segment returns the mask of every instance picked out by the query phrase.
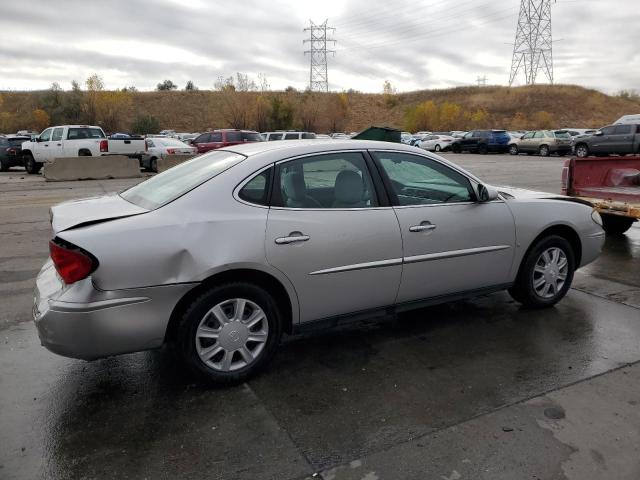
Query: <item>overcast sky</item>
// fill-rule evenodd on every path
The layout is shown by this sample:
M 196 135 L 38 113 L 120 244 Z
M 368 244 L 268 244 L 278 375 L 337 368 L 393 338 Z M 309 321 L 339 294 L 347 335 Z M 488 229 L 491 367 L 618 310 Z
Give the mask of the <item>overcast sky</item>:
M 409 1 L 389 0 L 269 0 L 81 0 L 28 0 L 24 2 L 2 0 L 0 19 L 0 90 L 45 89 L 55 81 L 67 90 L 72 79 L 82 81 L 95 72 L 103 78 L 107 88 L 134 86 L 141 90 L 153 89 L 162 79 L 170 79 L 182 88 L 189 78 L 201 89 L 211 89 L 217 76 L 229 76 L 238 71 L 254 76 L 264 73 L 273 89 L 306 88 L 309 77 L 309 58 L 304 56 L 304 30 L 310 19 L 335 26 L 336 56 L 329 58 L 329 89 L 380 92 L 386 78 L 400 91 L 474 84 L 477 77 L 486 75 L 489 84 L 507 85 L 520 0 L 417 0 Z M 640 6 L 637 0 L 559 0 L 552 6 L 556 83 L 573 83 L 613 92 L 623 89 L 640 89 Z

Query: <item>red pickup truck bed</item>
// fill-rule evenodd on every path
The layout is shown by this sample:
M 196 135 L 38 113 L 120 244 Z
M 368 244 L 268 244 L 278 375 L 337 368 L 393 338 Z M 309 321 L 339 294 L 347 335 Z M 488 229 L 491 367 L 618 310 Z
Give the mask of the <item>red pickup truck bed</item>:
M 623 225 L 629 227 L 634 220 L 640 218 L 640 156 L 622 156 L 618 157 L 597 157 L 575 158 L 565 161 L 562 176 L 562 193 L 570 196 L 583 198 L 591 202 L 602 215 L 606 226 L 615 223 L 621 227 L 617 229 L 622 231 Z

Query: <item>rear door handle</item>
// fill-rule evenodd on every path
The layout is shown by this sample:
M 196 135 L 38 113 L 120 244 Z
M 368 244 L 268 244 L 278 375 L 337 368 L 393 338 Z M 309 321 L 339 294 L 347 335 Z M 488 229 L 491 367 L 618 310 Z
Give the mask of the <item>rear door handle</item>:
M 409 229 L 410 232 L 419 232 L 428 231 L 436 229 L 436 225 L 430 223 L 424 222 L 423 222 L 419 225 L 410 226 Z
M 302 234 L 301 232 L 290 232 L 289 236 L 281 237 L 275 239 L 275 243 L 279 245 L 285 244 L 289 244 L 299 242 L 305 242 L 309 240 L 310 236 Z

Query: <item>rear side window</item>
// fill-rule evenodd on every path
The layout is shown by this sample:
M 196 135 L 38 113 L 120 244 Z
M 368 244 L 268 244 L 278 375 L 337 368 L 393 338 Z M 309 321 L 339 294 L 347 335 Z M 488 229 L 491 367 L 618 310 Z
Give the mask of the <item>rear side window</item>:
M 632 125 L 617 125 L 615 128 L 614 133 L 619 135 L 622 134 L 631 134 L 632 132 Z
M 223 141 L 221 132 L 214 132 L 209 135 L 209 139 L 208 142 L 221 142 Z
M 176 199 L 244 160 L 245 156 L 231 152 L 216 150 L 199 156 L 178 165 L 122 192 L 120 196 L 124 199 L 143 208 L 151 210 L 158 208 Z
M 536 131 L 533 137 L 534 138 L 544 138 L 544 132 L 540 131 Z
M 284 135 L 284 140 L 288 140 L 299 139 L 299 134 L 297 133 L 288 133 Z
M 242 140 L 242 136 L 241 132 L 237 131 L 229 131 L 227 132 L 226 133 L 226 141 L 229 142 L 241 142 Z
M 271 182 L 271 178 L 273 167 L 272 167 L 255 176 L 244 185 L 238 194 L 239 198 L 250 203 L 261 205 L 268 205 L 268 199 L 269 189 Z
M 268 141 L 272 141 L 281 140 L 282 138 L 282 134 L 280 133 L 271 133 L 270 135 L 269 133 Z
M 84 139 L 105 138 L 104 132 L 100 129 L 96 128 L 82 127 L 76 128 L 69 128 L 68 132 L 67 139 L 72 140 Z
M 303 139 L 315 139 L 317 134 L 308 132 L 307 133 L 303 133 L 302 136 Z
M 565 131 L 555 131 L 554 134 L 556 138 L 564 139 L 568 139 L 571 137 L 569 132 Z

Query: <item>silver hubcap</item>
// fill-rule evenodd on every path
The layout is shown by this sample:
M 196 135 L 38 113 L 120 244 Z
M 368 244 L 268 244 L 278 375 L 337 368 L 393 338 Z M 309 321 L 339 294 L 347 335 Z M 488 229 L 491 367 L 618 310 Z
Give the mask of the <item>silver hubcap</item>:
M 578 156 L 582 157 L 586 156 L 586 148 L 582 147 L 579 147 L 577 151 Z
M 195 335 L 196 350 L 201 360 L 209 367 L 218 371 L 232 371 L 237 370 L 253 363 L 263 350 L 268 337 L 268 324 L 266 316 L 261 308 L 251 300 L 236 298 L 219 303 L 207 312 L 201 320 Z
M 568 266 L 567 257 L 562 249 L 555 247 L 551 247 L 541 254 L 536 262 L 533 274 L 533 286 L 537 295 L 545 299 L 553 298 L 563 287 L 567 278 Z

